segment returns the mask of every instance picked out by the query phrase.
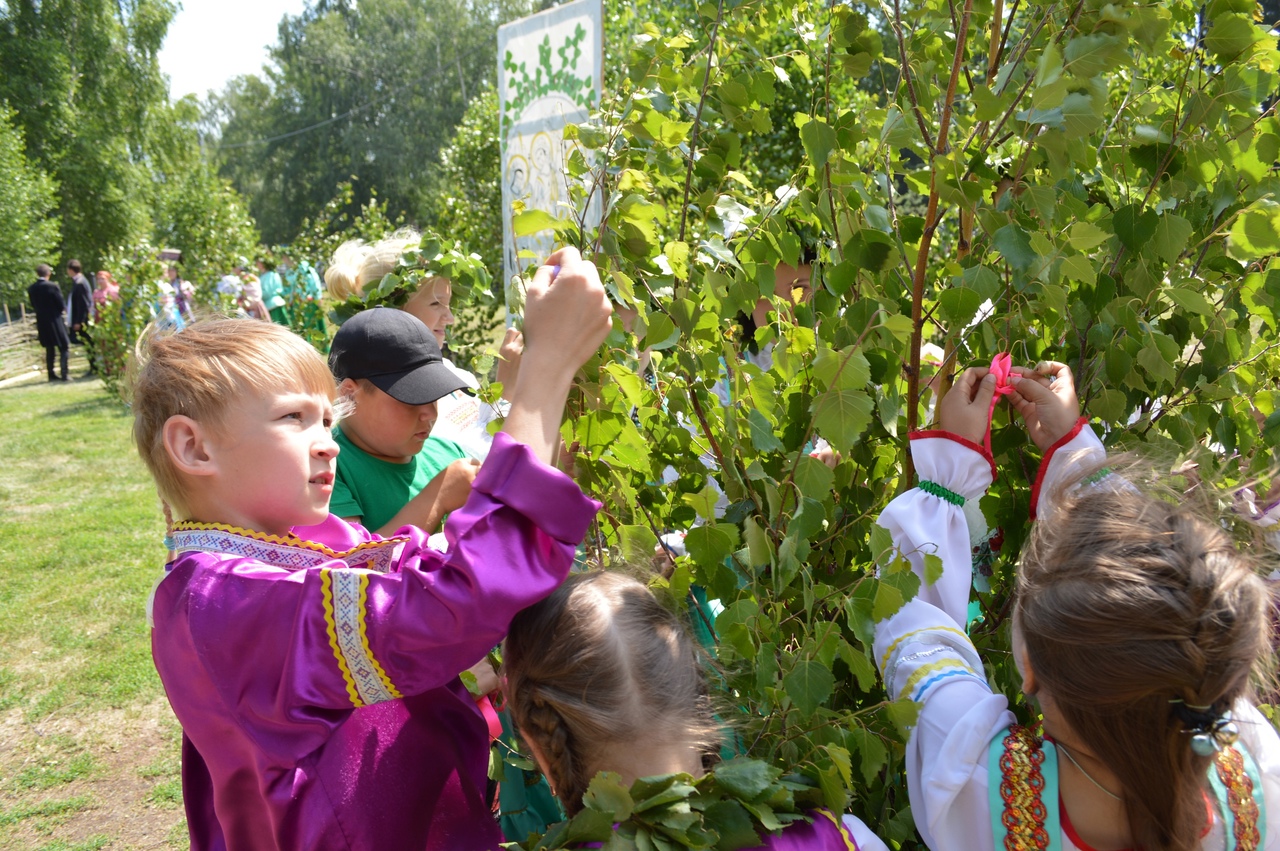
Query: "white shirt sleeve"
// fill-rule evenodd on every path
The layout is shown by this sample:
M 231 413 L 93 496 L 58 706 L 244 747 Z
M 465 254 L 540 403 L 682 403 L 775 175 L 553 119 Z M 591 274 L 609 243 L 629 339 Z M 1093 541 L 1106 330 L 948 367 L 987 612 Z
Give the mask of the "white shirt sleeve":
M 966 617 L 971 580 L 972 560 L 966 520 L 961 506 L 917 487 L 894 500 L 881 515 L 880 523 L 892 533 L 895 544 L 921 578 L 921 593 L 890 618 L 876 625 L 874 652 L 890 698 L 908 697 L 922 704 L 917 722 L 908 739 L 906 757 L 909 796 L 918 831 L 932 851 L 969 851 L 994 847 L 988 800 L 987 751 L 992 738 L 1015 720 L 1003 696 L 991 693 L 979 655 L 960 625 Z M 990 457 L 979 446 L 942 432 L 923 432 L 912 436 L 912 454 L 920 477 L 968 500 L 979 498 L 993 480 Z M 936 554 L 943 563 L 943 576 L 930 586 L 924 579 L 924 553 Z

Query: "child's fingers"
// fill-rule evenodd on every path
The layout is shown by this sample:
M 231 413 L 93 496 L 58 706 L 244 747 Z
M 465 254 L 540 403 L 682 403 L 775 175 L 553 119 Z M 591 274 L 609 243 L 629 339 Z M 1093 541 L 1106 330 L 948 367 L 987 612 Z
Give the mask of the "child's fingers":
M 526 282 L 525 293 L 526 305 L 542 297 L 549 287 L 556 271 L 553 264 L 548 262 L 537 269 L 533 278 Z
M 1073 384 L 1073 376 L 1070 367 L 1064 363 L 1051 361 L 1040 361 L 1035 368 L 1035 372 L 1040 375 L 1045 376 L 1050 380 L 1050 383 L 1055 383 L 1060 380 L 1065 380 Z
M 989 374 L 990 369 L 983 367 L 972 367 L 963 371 L 957 380 L 953 388 L 953 393 L 957 390 L 962 393 L 962 398 L 967 402 L 972 402 L 977 391 L 979 383 Z
M 552 254 L 545 262 L 545 266 L 558 266 L 562 268 L 574 266 L 582 262 L 581 254 L 575 246 L 565 246 Z
M 1037 372 L 1033 369 L 1019 366 L 1011 367 L 1012 374 L 1022 379 L 1031 379 L 1047 387 L 1051 383 L 1048 377 Z
M 1049 385 L 1045 384 L 1028 376 L 1014 383 L 1014 392 L 1010 394 L 1010 398 L 1018 397 L 1032 404 L 1042 404 L 1053 401 L 1054 394 Z
M 984 410 L 989 408 L 998 383 L 995 375 L 990 374 L 988 370 L 974 370 L 985 374 L 980 377 L 973 399 L 973 405 Z

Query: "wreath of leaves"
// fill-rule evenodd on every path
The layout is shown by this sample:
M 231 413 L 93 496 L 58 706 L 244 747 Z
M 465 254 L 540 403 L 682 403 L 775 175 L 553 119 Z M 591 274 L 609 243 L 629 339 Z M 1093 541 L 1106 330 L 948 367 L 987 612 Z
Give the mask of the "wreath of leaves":
M 578 847 L 585 843 L 598 843 L 607 851 L 705 849 L 720 851 L 756 847 L 762 843 L 762 833 L 774 833 L 797 821 L 807 820 L 804 810 L 822 806 L 821 791 L 802 777 L 782 774 L 781 770 L 761 760 L 739 757 L 723 763 L 699 779 L 680 773 L 638 779 L 628 789 L 616 773 L 604 772 L 594 777 L 583 799 L 583 809 L 572 818 L 551 827 L 544 837 L 505 847 L 527 851 L 548 851 Z
M 363 292 L 350 296 L 330 311 L 329 320 L 337 326 L 358 313 L 376 306 L 400 308 L 416 293 L 424 280 L 434 277 L 448 278 L 451 282 L 454 301 L 465 303 L 478 298 L 492 297 L 490 290 L 491 276 L 479 255 L 465 252 L 459 243 L 448 244 L 436 233 L 427 230 L 423 235 L 417 247 L 406 251 L 401 256 L 394 271 L 387 274 L 376 284 L 365 288 Z

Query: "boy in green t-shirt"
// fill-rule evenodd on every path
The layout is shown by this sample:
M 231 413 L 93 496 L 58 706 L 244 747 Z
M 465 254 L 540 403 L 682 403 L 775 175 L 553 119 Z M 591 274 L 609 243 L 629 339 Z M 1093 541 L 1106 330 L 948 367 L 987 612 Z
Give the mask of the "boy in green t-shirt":
M 479 466 L 454 442 L 429 436 L 437 417 L 436 400 L 465 386 L 443 363 L 439 345 L 429 328 L 411 314 L 386 307 L 359 312 L 340 327 L 330 350 L 330 367 L 339 383 L 338 394 L 352 406 L 333 431 L 340 448 L 330 512 L 385 536 L 408 524 L 435 531 L 446 513 L 464 504 Z

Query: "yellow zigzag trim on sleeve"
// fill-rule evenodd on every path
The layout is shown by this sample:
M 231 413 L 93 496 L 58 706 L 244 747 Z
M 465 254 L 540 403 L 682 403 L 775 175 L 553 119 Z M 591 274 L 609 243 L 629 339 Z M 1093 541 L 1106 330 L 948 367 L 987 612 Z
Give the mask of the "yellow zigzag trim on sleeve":
M 174 531 L 186 531 L 215 530 L 269 543 L 309 550 L 333 558 L 338 559 L 368 549 L 383 547 L 390 543 L 401 543 L 409 540 L 408 536 L 394 536 L 375 541 L 365 541 L 345 551 L 336 551 L 322 544 L 297 537 L 292 533 L 284 537 L 221 523 L 206 523 L 194 521 L 180 521 L 174 524 Z
M 850 835 L 841 820 L 837 819 L 835 815 L 825 808 L 815 811 L 830 820 L 836 827 L 845 844 L 846 851 L 860 851 L 856 843 Z
M 322 598 L 326 629 L 331 649 L 337 662 L 345 683 L 348 694 L 354 706 L 358 708 L 365 705 L 357 690 L 354 678 L 340 649 L 337 637 L 335 616 L 333 602 L 331 570 L 321 569 L 320 575 Z
M 927 632 L 949 632 L 961 637 L 967 643 L 971 643 L 966 633 L 953 627 L 938 625 L 933 625 L 908 632 L 894 640 L 882 656 L 879 666 L 882 674 L 895 650 L 904 642 L 911 637 Z
M 367 590 L 369 582 L 369 574 L 361 574 L 359 590 L 359 607 L 358 622 L 360 639 L 366 654 L 373 668 L 384 685 L 387 691 L 394 700 L 403 696 L 394 685 L 373 653 L 368 640 L 366 616 L 367 608 Z

